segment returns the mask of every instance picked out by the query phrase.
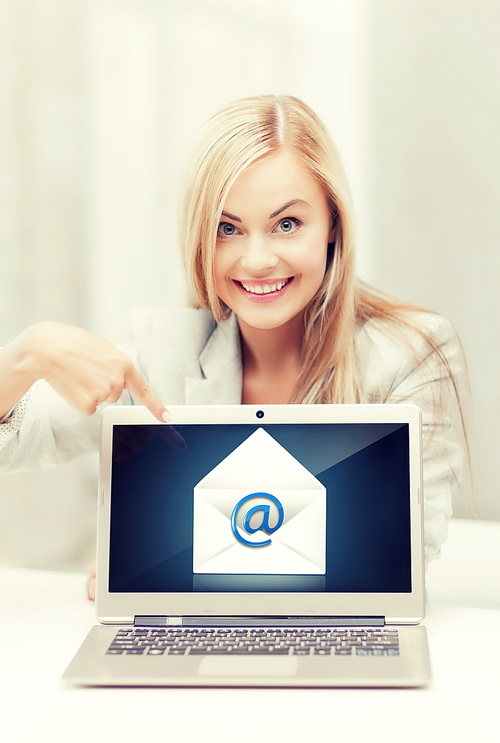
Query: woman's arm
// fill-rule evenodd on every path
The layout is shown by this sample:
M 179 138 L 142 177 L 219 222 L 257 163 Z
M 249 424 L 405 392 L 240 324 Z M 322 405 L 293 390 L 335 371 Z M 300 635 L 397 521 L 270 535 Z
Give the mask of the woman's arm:
M 413 326 L 399 339 L 392 329 L 374 321 L 367 323 L 358 339 L 358 349 L 363 390 L 365 394 L 364 402 L 381 403 L 416 403 L 422 411 L 425 542 L 426 563 L 439 556 L 441 547 L 447 536 L 448 522 L 452 514 L 452 491 L 460 481 L 465 443 L 463 430 L 461 405 L 456 393 L 460 391 L 466 398 L 465 364 L 459 339 L 451 324 L 443 316 L 421 312 L 408 316 Z M 433 348 L 416 329 L 418 326 L 433 341 Z
M 464 457 L 465 439 L 463 427 L 463 418 L 466 393 L 465 374 L 465 363 L 460 342 L 452 325 L 443 317 L 431 315 L 428 320 L 424 315 L 423 320 L 431 323 L 428 329 L 437 349 L 432 349 L 417 339 L 416 343 L 419 361 L 409 360 L 403 368 L 387 402 L 415 402 L 422 410 L 425 549 L 427 563 L 438 556 L 447 536 L 449 520 L 452 514 L 452 500 L 453 490 L 460 485 Z
M 30 327 L 0 351 L 0 419 L 9 413 L 38 379 L 45 379 L 59 395 L 81 414 L 89 416 L 95 412 L 98 405 L 104 402 L 112 403 L 118 401 L 125 388 L 159 420 L 164 422 L 168 417 L 165 406 L 156 396 L 134 367 L 129 357 L 104 340 L 82 329 L 50 322 L 43 322 Z
M 0 466 L 3 471 L 48 466 L 67 461 L 82 453 L 95 450 L 98 446 L 100 418 L 93 414 L 100 403 L 116 402 L 123 394 L 123 404 L 131 404 L 131 394 L 141 403 L 147 406 L 160 421 L 167 421 L 168 415 L 165 406 L 152 391 L 127 354 L 120 351 L 107 342 L 79 328 L 51 323 L 40 323 L 29 328 L 0 352 L 0 412 L 9 416 L 0 425 Z

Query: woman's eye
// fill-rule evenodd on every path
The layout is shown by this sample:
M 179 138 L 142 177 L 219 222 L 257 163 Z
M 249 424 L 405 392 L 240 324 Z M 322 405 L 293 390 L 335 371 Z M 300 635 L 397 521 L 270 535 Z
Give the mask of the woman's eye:
M 238 229 L 232 223 L 222 222 L 218 225 L 217 235 L 220 237 L 229 237 L 239 233 Z
M 286 233 L 291 233 L 301 225 L 298 219 L 292 218 L 284 218 L 280 220 L 276 226 L 275 230 L 279 232 Z

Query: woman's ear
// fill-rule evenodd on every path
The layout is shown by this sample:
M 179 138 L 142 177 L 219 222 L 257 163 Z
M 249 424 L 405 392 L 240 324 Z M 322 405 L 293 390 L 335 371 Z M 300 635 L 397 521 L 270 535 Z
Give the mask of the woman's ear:
M 331 218 L 330 219 L 330 231 L 328 237 L 328 244 L 330 244 L 335 243 L 336 239 L 337 229 L 337 225 L 335 221 Z

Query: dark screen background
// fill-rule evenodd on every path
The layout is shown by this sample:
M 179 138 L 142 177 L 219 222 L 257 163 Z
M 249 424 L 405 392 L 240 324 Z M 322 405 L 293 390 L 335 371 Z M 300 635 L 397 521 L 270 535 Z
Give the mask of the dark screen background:
M 321 424 L 213 425 L 169 426 L 113 426 L 109 592 L 301 591 L 330 592 L 411 592 L 409 453 L 407 424 Z M 263 428 L 324 485 L 327 492 L 326 527 L 326 576 L 234 576 L 193 574 L 193 494 L 195 485 L 258 428 Z

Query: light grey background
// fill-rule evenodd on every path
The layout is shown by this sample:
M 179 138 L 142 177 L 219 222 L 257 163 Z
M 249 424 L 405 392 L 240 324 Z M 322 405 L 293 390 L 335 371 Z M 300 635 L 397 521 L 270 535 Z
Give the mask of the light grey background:
M 361 276 L 385 291 L 447 315 L 460 333 L 469 365 L 475 416 L 475 447 L 480 465 L 475 472 L 474 512 L 483 518 L 500 519 L 499 417 L 500 395 L 496 372 L 500 367 L 500 143 L 500 4 L 489 0 L 184 0 L 1 0 L 0 13 L 0 346 L 29 324 L 44 318 L 81 325 L 119 344 L 126 336 L 126 319 L 132 307 L 185 303 L 177 240 L 177 209 L 180 179 L 189 144 L 200 123 L 223 104 L 241 96 L 272 92 L 296 95 L 316 109 L 334 136 L 348 170 L 357 209 L 359 238 L 358 267 Z M 0 559 L 3 563 L 79 569 L 93 556 L 96 460 L 92 455 L 51 471 L 7 474 L 0 479 Z M 466 504 L 457 501 L 458 513 L 466 513 Z

